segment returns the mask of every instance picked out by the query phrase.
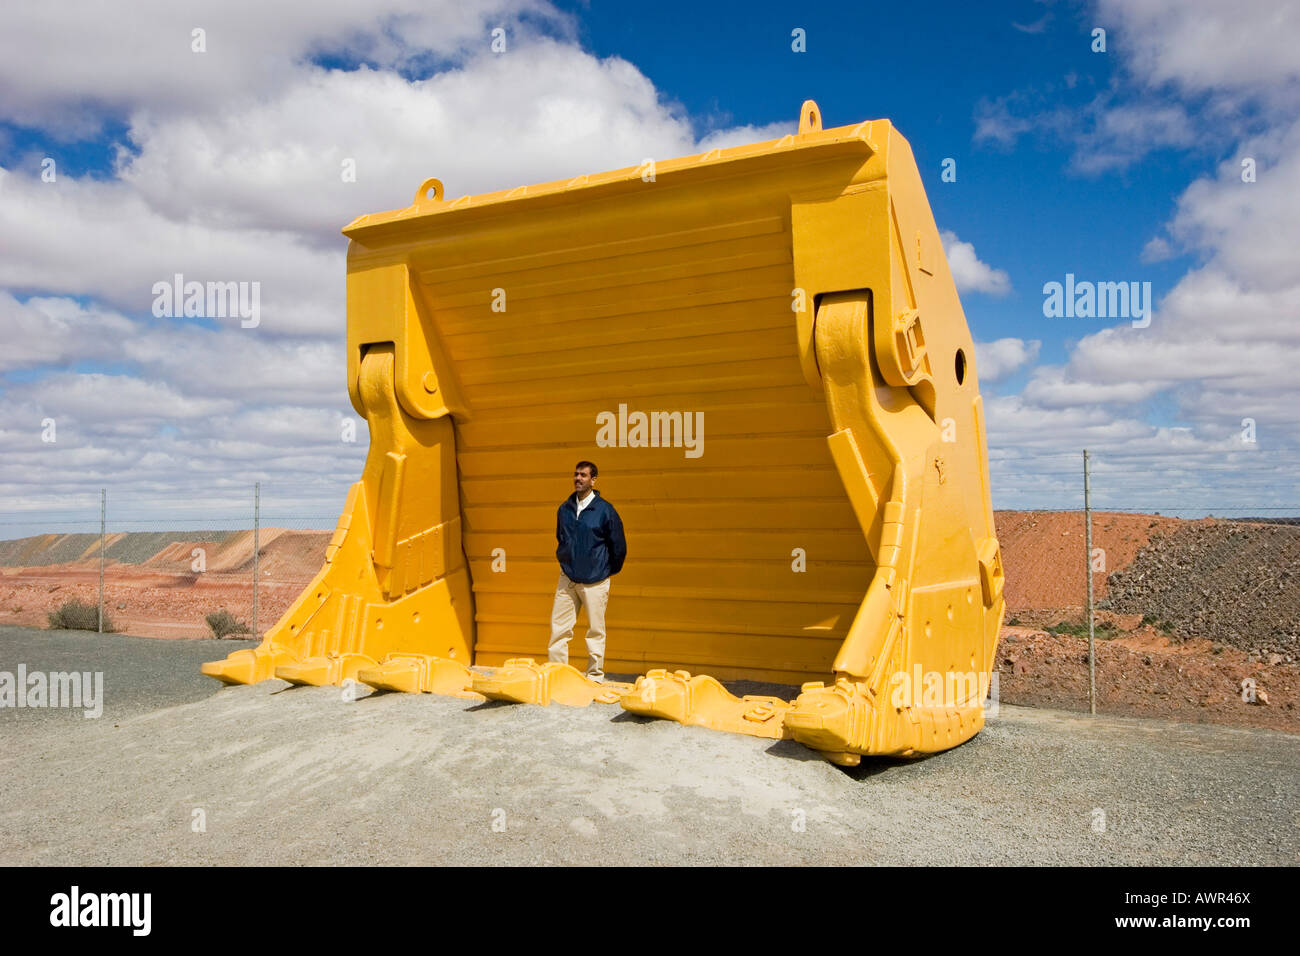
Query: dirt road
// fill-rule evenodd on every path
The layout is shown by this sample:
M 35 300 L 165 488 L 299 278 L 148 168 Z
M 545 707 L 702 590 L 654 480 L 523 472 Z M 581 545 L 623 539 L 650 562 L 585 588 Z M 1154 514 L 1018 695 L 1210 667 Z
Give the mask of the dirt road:
M 73 711 L 0 710 L 0 864 L 252 864 L 256 863 L 641 864 L 731 863 L 1294 864 L 1300 861 L 1300 741 L 1288 734 L 1134 719 L 1098 718 L 1005 706 L 976 739 L 954 751 L 917 761 L 872 761 L 850 773 L 825 763 L 797 744 L 741 737 L 635 717 L 608 706 L 583 709 L 478 703 L 428 695 L 377 694 L 348 702 L 338 688 L 292 688 L 280 681 L 225 689 L 196 673 L 198 660 L 230 651 L 231 642 L 162 642 L 9 628 L 0 630 L 0 670 L 96 669 L 105 672 L 105 716 L 90 720 Z

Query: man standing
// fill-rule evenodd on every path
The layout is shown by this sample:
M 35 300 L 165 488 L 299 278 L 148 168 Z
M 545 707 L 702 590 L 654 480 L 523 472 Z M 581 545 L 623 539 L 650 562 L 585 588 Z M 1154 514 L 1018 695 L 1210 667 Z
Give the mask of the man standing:
M 594 487 L 599 470 L 591 461 L 579 461 L 574 470 L 574 493 L 558 508 L 556 534 L 558 544 L 556 554 L 562 570 L 555 595 L 552 614 L 549 661 L 568 663 L 568 644 L 573 635 L 579 608 L 586 607 L 588 619 L 586 642 L 588 654 L 587 677 L 598 682 L 603 680 L 606 635 L 604 622 L 611 576 L 620 572 L 626 557 L 626 544 L 621 520 L 615 508 L 603 499 Z

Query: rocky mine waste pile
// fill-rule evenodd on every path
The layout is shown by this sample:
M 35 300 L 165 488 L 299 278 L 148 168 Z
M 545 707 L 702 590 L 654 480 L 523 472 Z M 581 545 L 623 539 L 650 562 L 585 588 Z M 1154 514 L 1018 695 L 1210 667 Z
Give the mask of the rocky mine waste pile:
M 1274 663 L 1293 663 L 1300 659 L 1300 527 L 1294 525 L 1242 523 L 1209 520 L 1183 524 L 1165 534 L 1156 534 L 1128 566 L 1109 575 L 1107 600 L 1100 603 L 1103 608 L 1125 613 L 1140 613 L 1150 622 L 1176 635 L 1194 635 L 1227 644 Z

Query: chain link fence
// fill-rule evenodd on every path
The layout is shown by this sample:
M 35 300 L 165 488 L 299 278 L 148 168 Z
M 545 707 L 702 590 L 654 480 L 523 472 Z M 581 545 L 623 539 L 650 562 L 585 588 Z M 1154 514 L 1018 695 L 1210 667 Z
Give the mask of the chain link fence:
M 1259 491 L 1258 497 L 1225 496 L 1232 504 L 1211 501 L 1205 476 L 1199 489 L 1187 487 L 1180 474 L 1215 465 L 1170 463 L 1168 481 L 1148 467 L 1139 472 L 1121 457 L 1091 457 L 1091 543 L 1083 509 L 1083 456 L 1018 458 L 994 455 L 991 469 L 1002 507 L 1046 482 L 1072 481 L 1078 492 L 1072 507 L 995 512 L 1007 574 L 1007 617 L 995 666 L 1002 674 L 1004 699 L 1077 708 L 1120 709 L 1156 650 L 1190 651 L 1179 678 L 1204 661 L 1247 669 L 1300 663 L 1300 505 L 1278 501 L 1287 488 L 1275 476 L 1300 471 L 1270 458 L 1259 476 L 1245 475 L 1238 492 Z M 0 622 L 45 627 L 50 614 L 72 600 L 103 607 L 110 628 L 144 637 L 214 637 L 210 614 L 239 629 L 223 636 L 250 637 L 274 624 L 320 568 L 343 500 L 303 502 L 263 486 L 260 500 L 251 484 L 242 495 L 230 491 L 200 500 L 176 491 L 109 492 L 102 517 L 97 494 L 58 510 L 0 512 Z M 1180 680 L 1171 680 L 1166 696 L 1177 698 Z M 1088 578 L 1093 584 L 1093 612 L 1089 615 Z M 1146 491 L 1136 503 L 1122 496 Z M 1233 687 L 1252 676 L 1231 677 Z
M 1004 702 L 1300 730 L 1300 678 L 1300 503 L 1294 487 L 1300 464 L 1271 454 L 1239 467 L 1229 462 L 1169 457 L 1159 461 L 1090 455 L 1091 508 L 996 513 L 1007 573 L 1007 622 L 996 661 Z M 1021 487 L 1074 477 L 1082 504 L 1086 503 L 1083 455 L 1055 456 L 1059 466 L 1042 464 L 1020 479 Z M 994 468 L 994 487 L 1017 487 L 1013 456 Z
M 99 504 L 53 510 L 0 512 L 0 622 L 45 627 L 51 614 L 72 603 L 102 607 L 108 629 L 148 637 L 250 637 L 273 624 L 320 568 L 343 501 L 336 506 L 263 496 L 251 485 L 243 502 L 234 497 L 199 500 L 181 493 L 108 493 L 102 513 Z M 219 615 L 215 629 L 207 619 Z

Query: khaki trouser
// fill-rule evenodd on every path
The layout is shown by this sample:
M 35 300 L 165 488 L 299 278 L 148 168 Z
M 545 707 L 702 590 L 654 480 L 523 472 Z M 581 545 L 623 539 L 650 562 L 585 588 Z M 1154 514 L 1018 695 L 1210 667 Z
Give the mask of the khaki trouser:
M 590 585 L 572 582 L 562 571 L 557 584 L 552 613 L 549 658 L 551 662 L 568 663 L 568 643 L 572 637 L 580 606 L 586 608 L 588 619 L 586 642 L 588 657 L 587 676 L 594 680 L 604 680 L 603 665 L 605 654 L 606 635 L 604 618 L 609 594 L 610 578 Z

